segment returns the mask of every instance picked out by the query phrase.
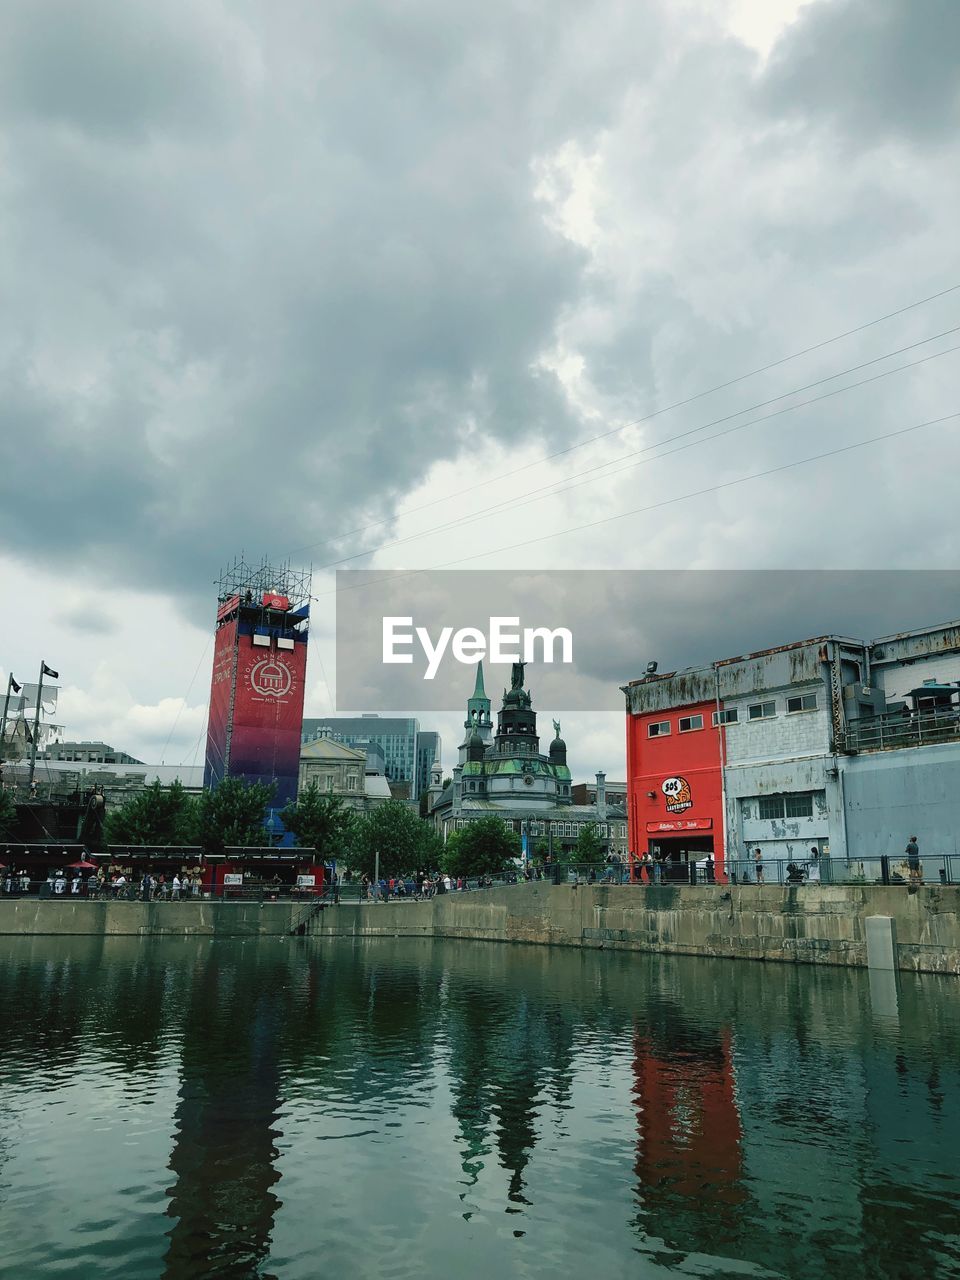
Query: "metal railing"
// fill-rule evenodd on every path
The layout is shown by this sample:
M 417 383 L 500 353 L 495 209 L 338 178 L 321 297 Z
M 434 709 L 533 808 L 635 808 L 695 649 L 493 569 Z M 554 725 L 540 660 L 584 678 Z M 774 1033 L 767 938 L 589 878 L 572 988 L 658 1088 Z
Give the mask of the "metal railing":
M 815 863 L 763 858 L 759 879 L 757 865 L 751 860 L 733 860 L 726 865 L 729 883 L 790 885 L 813 884 L 854 885 L 859 884 L 907 885 L 914 884 L 960 884 L 960 854 L 924 854 L 913 869 L 904 854 L 846 858 L 822 857 Z
M 844 732 L 841 747 L 848 752 L 889 750 L 957 740 L 960 735 L 960 709 L 953 707 L 917 712 L 892 712 L 851 721 Z
M 913 869 L 905 855 L 840 858 L 822 856 L 816 863 L 764 858 L 759 870 L 753 859 L 732 859 L 718 872 L 700 862 L 670 862 L 628 866 L 617 864 L 561 863 L 534 870 L 483 877 L 452 878 L 450 890 L 439 888 L 437 876 L 422 887 L 411 877 L 374 886 L 353 881 L 312 887 L 264 884 L 189 887 L 174 891 L 170 885 L 145 889 L 141 881 L 128 880 L 120 886 L 91 877 L 76 882 L 68 877 L 30 878 L 21 873 L 0 872 L 0 901 L 28 897 L 57 900 L 245 903 L 249 902 L 287 902 L 310 913 L 319 905 L 351 904 L 364 905 L 386 902 L 422 902 L 445 894 L 472 893 L 530 883 L 562 886 L 603 885 L 703 886 L 758 885 L 792 886 L 807 885 L 960 885 L 960 854 L 924 854 Z

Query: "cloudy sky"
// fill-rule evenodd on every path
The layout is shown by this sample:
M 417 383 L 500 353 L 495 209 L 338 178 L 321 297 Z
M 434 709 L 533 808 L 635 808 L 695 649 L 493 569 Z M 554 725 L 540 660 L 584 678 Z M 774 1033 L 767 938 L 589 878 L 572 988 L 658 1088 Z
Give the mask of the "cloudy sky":
M 0 28 L 0 430 L 0 583 L 4 599 L 0 669 L 32 680 L 41 656 L 60 670 L 66 736 L 102 738 L 149 761 L 201 761 L 216 574 L 240 550 L 314 564 L 316 596 L 307 713 L 327 713 L 335 676 L 333 564 L 380 568 L 948 568 L 957 564 L 958 418 L 894 435 L 960 410 L 960 131 L 960 6 L 953 0 L 512 0 L 471 7 L 434 0 L 305 2 L 7 0 Z M 575 773 L 624 773 L 620 718 L 585 717 L 565 729 Z M 601 625 L 622 645 L 622 679 L 639 675 L 646 652 L 629 653 L 633 619 L 612 607 Z M 889 631 L 955 616 L 909 617 L 891 600 Z M 828 595 L 804 633 L 832 630 Z M 437 716 L 449 761 L 457 717 Z M 799 637 L 785 613 L 783 641 Z M 707 629 L 702 658 L 717 657 Z

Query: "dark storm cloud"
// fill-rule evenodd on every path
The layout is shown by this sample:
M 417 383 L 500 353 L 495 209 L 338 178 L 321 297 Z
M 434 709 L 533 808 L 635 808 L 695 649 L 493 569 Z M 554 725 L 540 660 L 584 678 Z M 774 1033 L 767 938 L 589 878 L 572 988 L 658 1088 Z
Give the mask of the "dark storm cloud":
M 600 128 L 624 87 L 656 53 L 657 19 L 630 20 L 631 48 L 615 15 L 599 41 L 570 1 L 544 12 L 496 3 L 476 11 L 432 1 L 402 10 L 393 5 L 251 6 L 241 14 L 214 3 L 38 6 L 25 1 L 10 8 L 0 70 L 0 103 L 7 118 L 5 199 L 9 249 L 4 294 L 19 329 L 1 349 L 0 428 L 13 453 L 0 475 L 0 538 L 22 557 L 96 561 L 115 578 L 206 589 L 214 568 L 241 546 L 277 552 L 387 513 L 436 459 L 455 456 L 465 435 L 562 438 L 575 426 L 560 386 L 537 362 L 551 348 L 558 316 L 578 298 L 585 255 L 545 226 L 531 166 L 540 152 Z M 42 474 L 46 518 L 31 521 L 32 482 Z
M 537 706 L 582 711 L 610 711 L 621 707 L 620 685 L 643 675 L 647 662 L 657 660 L 661 671 L 672 671 L 826 635 L 839 635 L 862 641 L 960 619 L 960 571 L 691 571 L 678 567 L 656 571 L 502 571 L 391 573 L 380 571 L 338 573 L 336 702 L 339 709 L 374 706 L 389 712 L 460 711 L 472 690 L 479 640 L 472 635 L 469 660 L 458 659 L 452 634 L 442 648 L 442 629 L 474 628 L 483 639 L 486 692 L 493 700 L 510 681 L 510 663 L 490 664 L 493 618 L 503 618 L 502 631 L 520 637 L 524 628 L 567 629 L 570 649 L 551 641 L 549 660 L 540 641 L 527 673 L 527 687 L 536 689 Z M 388 625 L 395 661 L 384 662 L 385 619 L 407 620 Z M 417 627 L 426 633 L 427 643 L 417 636 Z
M 218 567 L 238 551 L 279 553 L 327 538 L 310 553 L 321 564 L 356 548 L 335 543 L 337 533 L 386 517 L 437 461 L 480 449 L 487 439 L 559 445 L 590 433 L 541 359 L 558 344 L 584 359 L 585 398 L 600 416 L 634 417 L 942 285 L 954 165 L 919 174 L 904 155 L 851 166 L 807 124 L 836 123 L 848 138 L 950 138 L 935 122 L 951 112 L 957 5 L 871 2 L 811 5 L 786 32 L 765 72 L 747 47 L 666 4 L 452 4 L 444 0 L 224 5 L 219 0 L 10 2 L 0 49 L 2 294 L 9 323 L 0 333 L 0 546 L 26 561 L 91 566 L 106 579 L 204 595 Z M 723 444 L 686 454 L 650 473 L 658 492 L 678 492 L 856 431 L 863 435 L 945 412 L 935 372 Z M 944 504 L 917 513 L 895 499 L 902 472 L 867 486 L 873 509 L 856 512 L 844 477 L 834 480 L 830 524 L 842 511 L 852 563 L 869 562 L 876 509 L 909 550 Z M 600 248 L 562 236 L 537 184 L 546 164 L 560 193 L 572 188 L 558 156 L 567 145 L 598 161 Z M 748 546 L 793 548 L 796 526 L 773 527 L 737 491 L 721 533 L 736 525 Z M 750 402 L 754 385 L 663 423 L 654 439 Z M 603 549 L 667 564 L 654 535 L 690 530 L 669 512 L 641 540 Z M 513 540 L 510 519 L 475 526 L 479 546 L 496 525 L 496 544 Z M 698 512 L 707 551 L 717 541 L 712 510 Z M 813 371 L 827 373 L 855 361 L 848 348 Z M 793 384 L 778 373 L 754 398 Z M 935 542 L 945 557 L 955 533 Z
M 775 51 L 763 79 L 762 96 L 768 108 L 813 121 L 830 121 L 855 145 L 872 145 L 890 138 L 905 138 L 915 143 L 948 140 L 954 136 L 960 110 L 960 80 L 957 51 L 960 47 L 960 6 L 953 0 L 822 0 L 805 8 Z

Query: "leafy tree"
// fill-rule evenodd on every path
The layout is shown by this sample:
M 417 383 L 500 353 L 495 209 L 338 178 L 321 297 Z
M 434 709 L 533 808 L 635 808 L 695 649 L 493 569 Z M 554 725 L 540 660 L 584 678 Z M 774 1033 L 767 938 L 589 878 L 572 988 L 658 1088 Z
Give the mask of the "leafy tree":
M 197 803 L 195 798 L 187 794 L 179 781 L 165 788 L 157 781 L 141 793 L 130 798 L 121 805 L 108 811 L 105 824 L 105 836 L 108 843 L 135 845 L 182 845 L 194 843 L 196 839 Z
M 7 837 L 13 829 L 16 819 L 16 804 L 7 791 L 0 791 L 0 837 Z
M 226 777 L 212 790 L 205 790 L 199 798 L 197 809 L 197 833 L 199 841 L 207 852 L 222 852 L 225 847 L 254 847 L 266 844 L 268 839 L 264 826 L 267 811 L 275 792 L 274 784 L 250 783 L 239 777 Z
M 361 815 L 353 825 L 348 848 L 344 850 L 344 860 L 350 868 L 358 873 L 373 877 L 378 851 L 381 876 L 392 877 L 437 865 L 442 845 L 434 828 L 415 814 L 401 801 L 391 800 Z
M 605 854 L 605 845 L 599 833 L 599 829 L 594 822 L 585 826 L 578 836 L 572 852 L 574 862 L 594 863 L 603 861 Z
M 454 833 L 448 838 L 444 851 L 444 868 L 450 875 L 469 876 L 500 873 L 511 860 L 521 856 L 521 841 L 519 836 L 496 815 L 490 815 L 470 822 L 467 826 Z
M 294 836 L 299 846 L 316 848 L 320 861 L 328 861 L 342 857 L 345 849 L 348 845 L 350 832 L 354 819 L 353 813 L 340 797 L 323 794 L 315 781 L 298 796 L 296 801 L 286 806 L 279 814 L 284 825 Z

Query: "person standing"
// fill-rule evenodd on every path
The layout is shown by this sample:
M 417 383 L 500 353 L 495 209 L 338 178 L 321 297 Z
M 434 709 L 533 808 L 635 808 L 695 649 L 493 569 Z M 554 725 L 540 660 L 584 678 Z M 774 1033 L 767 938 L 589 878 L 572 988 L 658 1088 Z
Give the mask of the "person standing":
M 920 872 L 920 858 L 918 841 L 916 835 L 911 835 L 906 846 L 905 851 L 907 857 L 910 883 L 916 884 L 921 883 Z
M 757 885 L 764 884 L 763 875 L 763 867 L 762 852 L 760 848 L 756 848 L 754 854 L 755 876 Z
M 181 894 L 181 881 L 178 873 L 175 871 L 172 882 L 172 900 L 179 901 Z
M 808 883 L 820 881 L 820 865 L 819 861 L 820 855 L 819 850 L 817 846 L 812 846 L 810 850 L 810 860 L 807 865 L 807 877 Z

